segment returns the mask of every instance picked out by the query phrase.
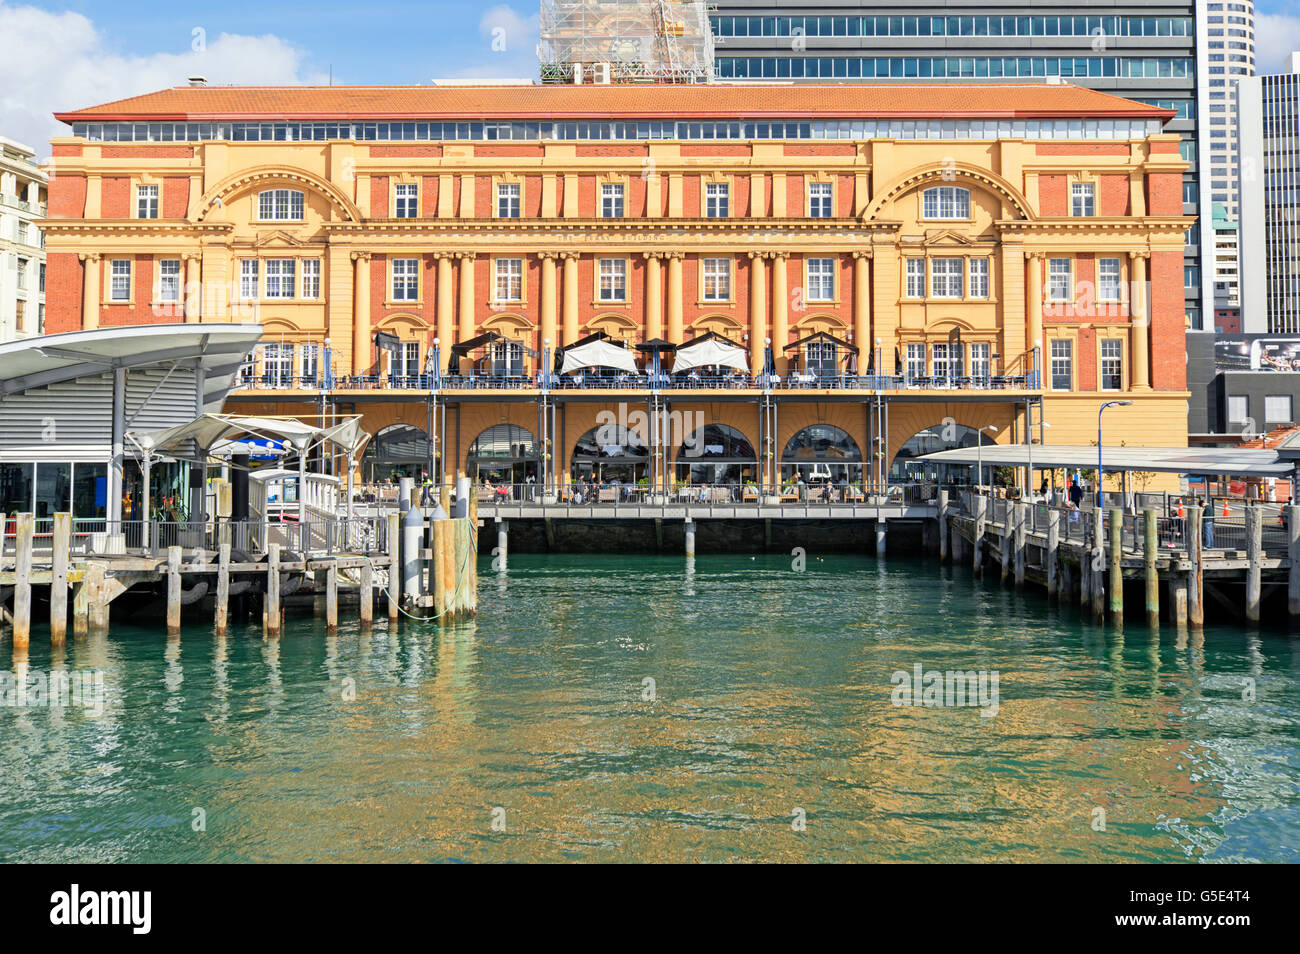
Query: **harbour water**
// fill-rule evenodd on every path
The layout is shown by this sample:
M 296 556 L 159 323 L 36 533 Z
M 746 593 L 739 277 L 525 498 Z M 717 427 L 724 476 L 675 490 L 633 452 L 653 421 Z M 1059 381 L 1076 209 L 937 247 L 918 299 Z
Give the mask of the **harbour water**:
M 0 670 L 16 673 L 103 673 L 100 704 L 0 707 L 0 859 L 7 861 L 885 861 L 1295 861 L 1300 859 L 1300 642 L 1279 633 L 1210 626 L 1202 636 L 1130 625 L 1122 632 L 1083 621 L 1074 610 L 918 560 L 809 555 L 803 572 L 781 556 L 628 556 L 513 556 L 502 576 L 483 561 L 478 619 L 444 630 L 423 623 L 362 634 L 352 622 L 327 638 L 318 619 L 291 619 L 281 640 L 265 642 L 258 628 L 234 626 L 226 639 L 189 623 L 179 641 L 116 621 L 112 633 L 52 651 L 38 630 L 25 663 L 0 639 Z M 895 706 L 893 674 L 917 668 L 996 673 L 998 708 Z

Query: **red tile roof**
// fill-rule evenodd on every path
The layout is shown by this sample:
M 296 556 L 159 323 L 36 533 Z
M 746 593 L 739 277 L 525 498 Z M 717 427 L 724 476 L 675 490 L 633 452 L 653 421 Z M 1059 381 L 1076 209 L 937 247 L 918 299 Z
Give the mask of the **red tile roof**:
M 738 119 L 1005 118 L 1061 118 L 1094 117 L 1170 119 L 1175 113 L 1078 86 L 1038 84 L 867 85 L 863 84 L 787 85 L 744 84 L 561 86 L 407 86 L 177 87 L 57 115 L 63 122 L 141 122 L 429 120 L 434 121 L 632 119 Z

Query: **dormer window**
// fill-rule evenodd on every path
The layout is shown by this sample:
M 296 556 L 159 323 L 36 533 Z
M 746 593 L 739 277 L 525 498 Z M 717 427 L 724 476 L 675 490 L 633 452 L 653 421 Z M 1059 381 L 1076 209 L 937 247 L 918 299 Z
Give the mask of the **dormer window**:
M 274 189 L 258 193 L 258 219 L 264 221 L 302 221 L 304 217 L 304 192 L 287 189 Z
M 923 218 L 938 220 L 964 220 L 970 218 L 970 191 L 963 188 L 948 186 L 929 188 L 923 192 Z

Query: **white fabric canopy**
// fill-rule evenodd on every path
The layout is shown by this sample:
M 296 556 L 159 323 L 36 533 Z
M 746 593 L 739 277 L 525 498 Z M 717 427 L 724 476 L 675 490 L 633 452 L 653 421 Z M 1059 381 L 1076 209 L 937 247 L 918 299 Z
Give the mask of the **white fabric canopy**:
M 602 340 L 599 340 L 565 350 L 563 363 L 559 373 L 565 373 L 589 367 L 601 367 L 612 368 L 632 373 L 638 373 L 633 354 L 626 349 Z
M 682 346 L 675 353 L 674 373 L 702 366 L 723 366 L 747 373 L 749 369 L 744 349 L 726 343 L 715 339 L 708 339 L 699 343 Z
M 259 417 L 246 417 L 207 413 L 186 424 L 148 432 L 128 432 L 127 436 L 138 446 L 152 453 L 167 453 L 183 450 L 191 440 L 202 453 L 224 440 L 242 435 L 287 442 L 295 446 L 311 446 L 329 440 L 353 454 L 369 437 L 360 428 L 360 416 L 346 417 L 340 424 L 323 429 L 296 420 Z

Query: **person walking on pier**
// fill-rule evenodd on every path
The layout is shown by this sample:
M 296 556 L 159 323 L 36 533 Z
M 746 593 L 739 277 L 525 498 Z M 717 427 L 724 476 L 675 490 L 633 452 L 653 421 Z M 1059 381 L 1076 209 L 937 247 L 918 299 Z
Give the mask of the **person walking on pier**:
M 1203 547 L 1207 549 L 1214 549 L 1214 514 L 1212 505 L 1208 495 L 1203 502 L 1202 512 L 1203 534 Z
M 1076 478 L 1071 483 L 1068 493 L 1068 496 L 1071 503 L 1078 510 L 1084 497 L 1084 493 Z

